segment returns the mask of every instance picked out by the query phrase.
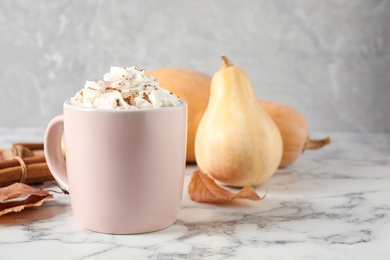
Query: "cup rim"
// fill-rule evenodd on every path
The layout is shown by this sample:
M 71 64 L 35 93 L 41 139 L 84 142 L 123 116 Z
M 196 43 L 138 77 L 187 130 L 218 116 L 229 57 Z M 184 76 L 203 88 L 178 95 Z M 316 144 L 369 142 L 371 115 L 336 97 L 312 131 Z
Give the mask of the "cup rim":
M 180 99 L 180 103 L 179 105 L 171 106 L 156 108 L 152 108 L 132 109 L 119 109 L 99 108 L 89 108 L 78 106 L 77 106 L 70 104 L 70 98 L 63 103 L 64 108 L 66 107 L 77 110 L 83 111 L 98 112 L 119 113 L 132 113 L 149 112 L 156 111 L 154 112 L 161 111 L 174 110 L 180 108 L 185 107 L 188 105 L 187 104 L 184 100 Z

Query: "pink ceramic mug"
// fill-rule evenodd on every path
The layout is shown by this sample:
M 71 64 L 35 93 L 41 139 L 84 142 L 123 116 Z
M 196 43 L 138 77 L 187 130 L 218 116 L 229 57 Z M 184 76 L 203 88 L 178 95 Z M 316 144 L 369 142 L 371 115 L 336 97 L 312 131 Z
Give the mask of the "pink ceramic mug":
M 171 225 L 176 221 L 181 202 L 185 169 L 187 118 L 187 104 L 183 101 L 180 105 L 155 109 L 129 110 L 90 109 L 73 106 L 68 101 L 64 103 L 64 114 L 56 117 L 50 122 L 47 128 L 45 138 L 45 155 L 50 171 L 58 183 L 70 193 L 72 209 L 76 220 L 82 227 L 99 232 L 115 234 L 129 234 L 150 232 L 162 229 Z M 66 164 L 61 152 L 61 137 L 64 132 L 66 152 Z

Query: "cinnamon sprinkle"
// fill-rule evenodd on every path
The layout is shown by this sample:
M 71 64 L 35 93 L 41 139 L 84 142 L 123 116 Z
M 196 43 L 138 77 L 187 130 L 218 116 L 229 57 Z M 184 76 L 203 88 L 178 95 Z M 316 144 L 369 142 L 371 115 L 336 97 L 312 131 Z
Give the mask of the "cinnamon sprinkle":
M 125 98 L 123 98 L 126 103 L 132 106 L 133 106 L 135 102 L 134 103 L 135 95 L 133 94 Z
M 115 91 L 122 92 L 121 89 L 118 89 L 108 86 L 107 87 L 106 86 L 104 90 L 107 91 Z
M 143 92 L 143 94 L 142 98 L 150 103 L 152 103 L 149 98 L 148 94 L 145 93 L 147 92 Z

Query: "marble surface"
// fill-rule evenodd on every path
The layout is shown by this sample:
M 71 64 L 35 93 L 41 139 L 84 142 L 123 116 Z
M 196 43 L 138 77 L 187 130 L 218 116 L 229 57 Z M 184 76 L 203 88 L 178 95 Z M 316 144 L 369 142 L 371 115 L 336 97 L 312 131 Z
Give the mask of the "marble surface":
M 185 190 L 178 219 L 175 224 L 168 228 L 154 233 L 134 235 L 114 235 L 100 234 L 85 230 L 77 225 L 73 218 L 68 195 L 55 195 L 54 199 L 46 201 L 41 208 L 30 209 L 0 217 L 0 259 L 180 259 L 390 259 L 390 134 L 358 134 L 333 132 L 331 135 L 334 141 L 333 145 L 318 151 L 308 151 L 293 165 L 276 173 L 267 183 L 255 188 L 261 196 L 268 188 L 269 194 L 264 200 L 256 202 L 246 201 L 238 201 L 222 205 L 203 204 L 191 201 L 187 193 L 190 172 L 194 170 L 196 166 L 188 166 L 185 180 Z M 9 128 L 1 127 L 0 132 L 0 147 L 9 147 L 13 142 L 41 141 L 43 137 L 43 128 Z
M 99 79 L 112 66 L 137 66 L 147 69 L 176 66 L 190 68 L 213 75 L 221 65 L 219 56 L 223 53 L 248 73 L 258 98 L 281 102 L 297 108 L 308 118 L 312 131 L 390 131 L 390 116 L 388 105 L 390 98 L 390 0 L 360 0 L 356 1 L 334 0 L 321 1 L 303 0 L 246 0 L 244 5 L 241 1 L 231 0 L 197 1 L 185 0 L 158 1 L 146 0 L 123 1 L 119 0 L 79 1 L 59 0 L 1 0 L 0 5 L 0 112 L 0 126 L 45 126 L 50 119 L 62 111 L 61 104 L 73 95 L 84 85 L 85 80 Z

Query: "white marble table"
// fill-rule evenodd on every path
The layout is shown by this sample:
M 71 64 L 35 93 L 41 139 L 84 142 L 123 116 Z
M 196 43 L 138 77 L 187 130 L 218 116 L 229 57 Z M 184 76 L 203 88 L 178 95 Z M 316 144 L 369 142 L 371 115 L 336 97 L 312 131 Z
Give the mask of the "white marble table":
M 185 182 L 185 190 L 178 220 L 173 226 L 155 233 L 135 235 L 108 235 L 91 232 L 79 227 L 74 220 L 67 195 L 55 195 L 54 199 L 46 201 L 42 207 L 0 217 L 0 259 L 183 259 L 390 259 L 390 134 L 359 134 L 331 133 L 335 143 L 321 151 L 307 152 L 291 167 L 278 171 L 267 183 L 255 188 L 261 196 L 268 187 L 269 193 L 265 200 L 256 202 L 239 201 L 224 205 L 213 205 L 196 203 L 190 200 L 187 191 L 190 174 L 194 167 L 188 167 Z M 44 130 L 35 128 L 0 128 L 0 148 L 9 147 L 13 142 L 42 141 Z

